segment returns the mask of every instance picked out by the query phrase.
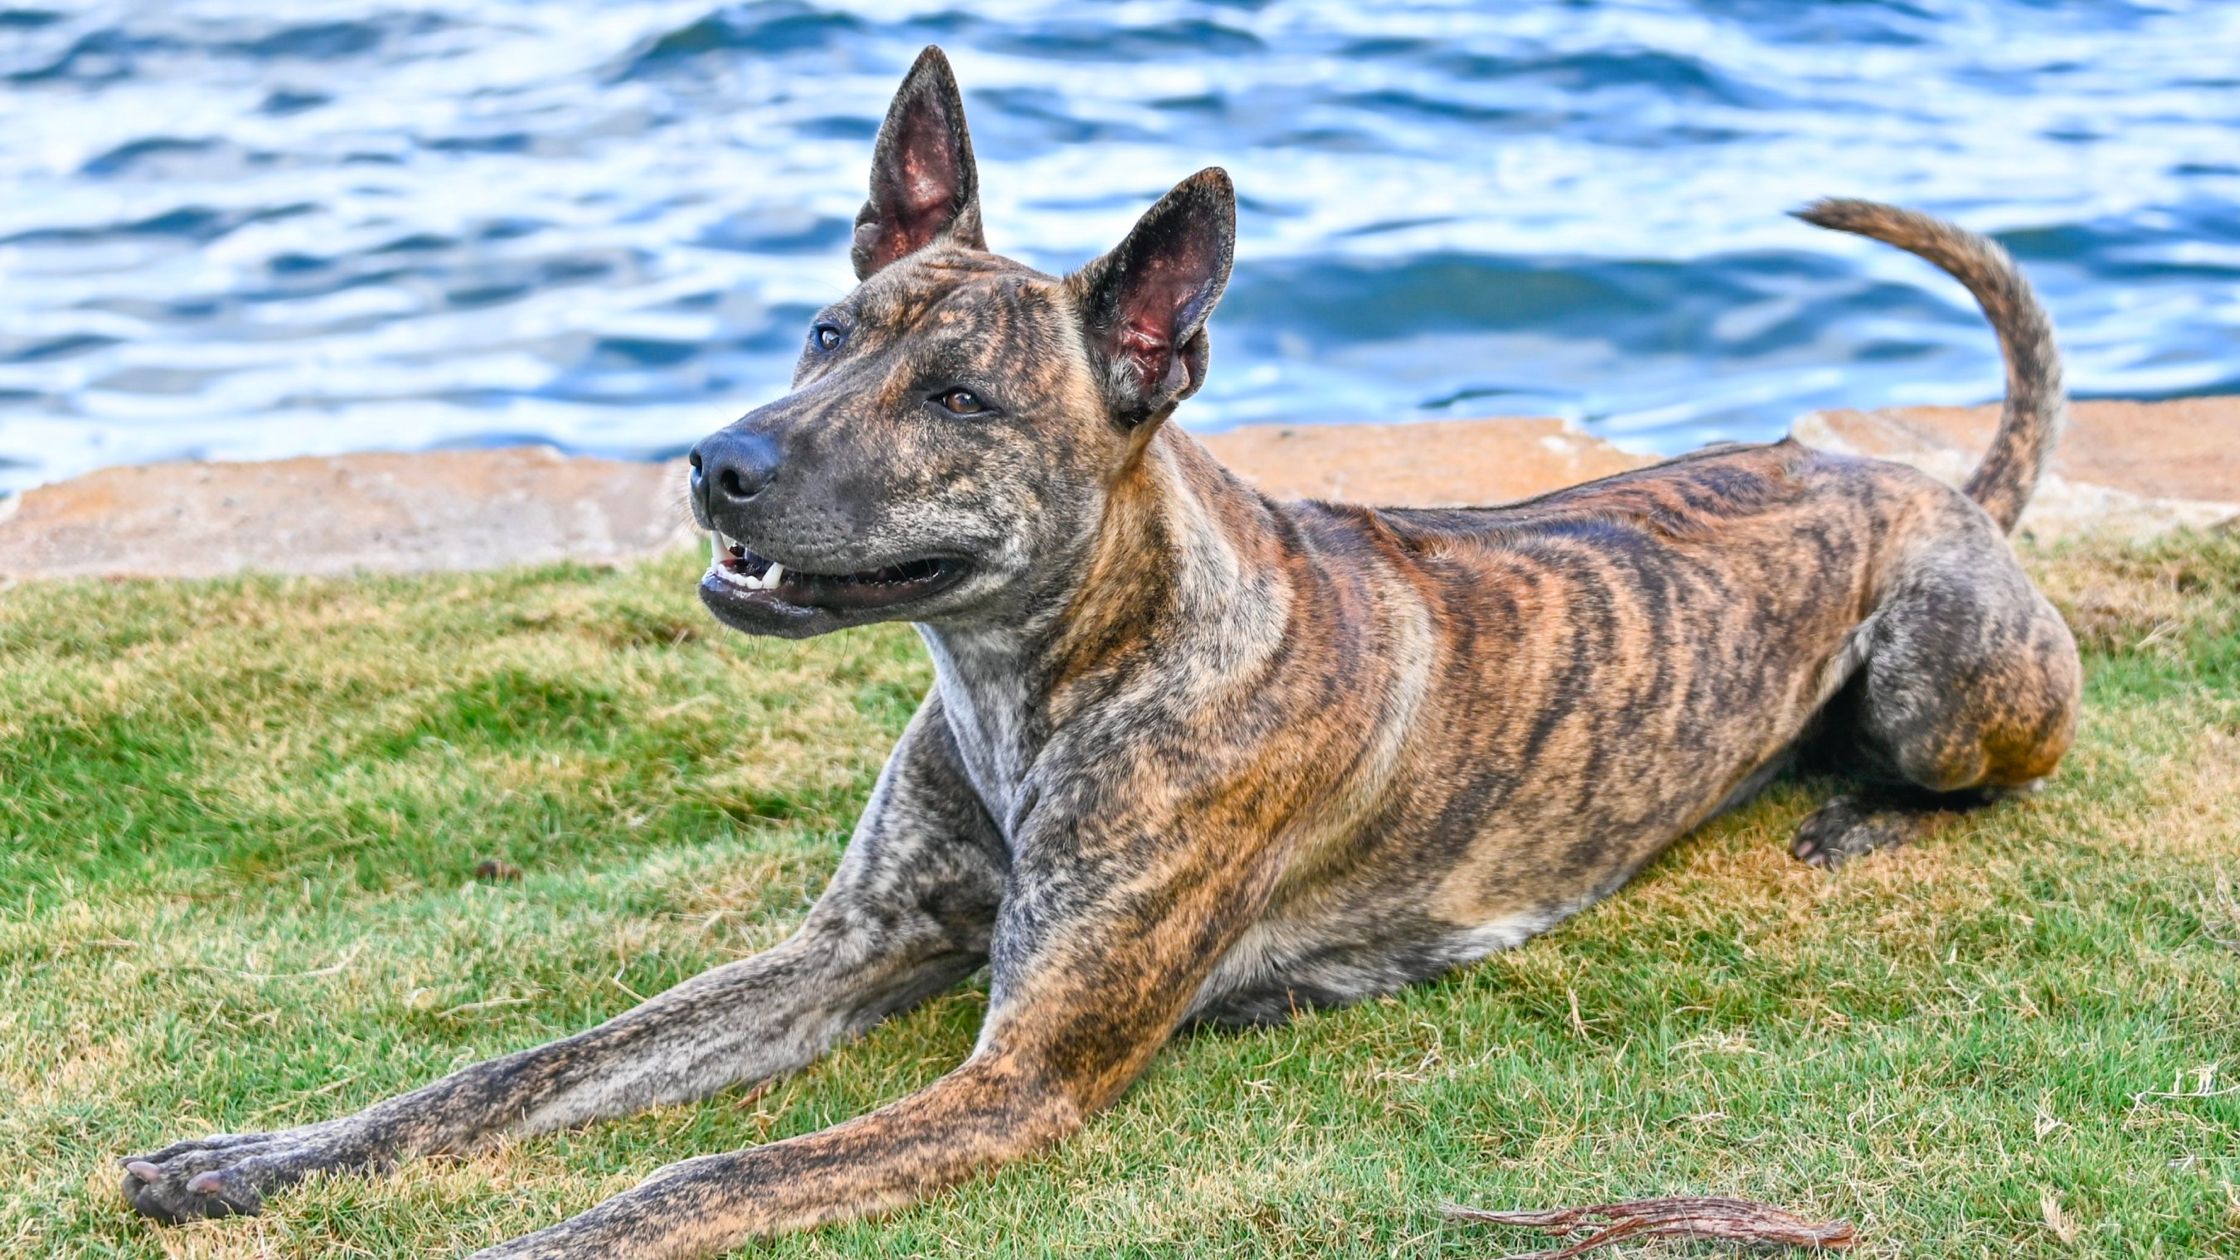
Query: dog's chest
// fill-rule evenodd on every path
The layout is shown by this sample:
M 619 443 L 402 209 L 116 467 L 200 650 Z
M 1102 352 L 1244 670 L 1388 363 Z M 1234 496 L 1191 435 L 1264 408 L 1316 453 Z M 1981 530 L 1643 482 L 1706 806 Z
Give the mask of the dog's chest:
M 972 789 L 1007 838 L 1020 800 L 1020 789 L 1038 745 L 1032 713 L 1033 696 L 1024 671 L 973 652 L 959 650 L 929 634 L 928 642 L 936 664 L 936 685 L 961 765 Z

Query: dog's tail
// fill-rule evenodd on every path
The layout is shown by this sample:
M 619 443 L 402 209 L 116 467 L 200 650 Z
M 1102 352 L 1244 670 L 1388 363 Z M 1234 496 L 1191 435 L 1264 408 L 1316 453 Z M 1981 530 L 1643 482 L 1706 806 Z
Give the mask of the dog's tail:
M 1977 301 L 1997 333 L 2004 356 L 2007 388 L 2002 416 L 1990 446 L 1964 489 L 2005 530 L 2012 530 L 2049 460 L 2066 417 L 2067 404 L 2058 349 L 2049 317 L 2012 258 L 1996 242 L 1919 212 L 1862 200 L 1824 199 L 1794 213 L 1808 223 L 1878 239 L 1923 257 L 1956 278 Z

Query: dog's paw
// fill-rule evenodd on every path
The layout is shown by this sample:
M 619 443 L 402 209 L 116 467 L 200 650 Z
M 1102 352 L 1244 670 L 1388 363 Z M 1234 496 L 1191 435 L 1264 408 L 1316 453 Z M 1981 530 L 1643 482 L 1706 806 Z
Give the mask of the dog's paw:
M 128 1204 L 138 1213 L 168 1225 L 198 1218 L 256 1214 L 261 1210 L 265 1193 L 294 1183 L 315 1172 L 363 1165 L 360 1147 L 330 1125 L 316 1125 L 280 1132 L 214 1136 L 176 1143 L 157 1152 L 122 1159 L 122 1191 Z
M 1917 835 L 1926 821 L 1920 811 L 1872 807 L 1855 797 L 1838 795 L 1800 824 L 1791 847 L 1794 857 L 1820 869 L 1834 869 L 1849 860 L 1880 849 L 1901 845 Z

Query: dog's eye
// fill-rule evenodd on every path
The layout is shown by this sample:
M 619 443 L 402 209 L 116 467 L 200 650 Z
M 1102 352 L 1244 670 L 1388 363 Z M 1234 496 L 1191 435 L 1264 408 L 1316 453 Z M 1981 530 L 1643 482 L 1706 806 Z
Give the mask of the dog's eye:
M 828 322 L 819 322 L 812 327 L 810 337 L 811 343 L 816 349 L 827 352 L 837 349 L 845 339 L 845 331 L 836 324 Z
M 966 389 L 958 388 L 949 390 L 937 396 L 936 401 L 945 409 L 953 414 L 966 415 L 981 413 L 987 410 L 985 403 L 974 393 Z

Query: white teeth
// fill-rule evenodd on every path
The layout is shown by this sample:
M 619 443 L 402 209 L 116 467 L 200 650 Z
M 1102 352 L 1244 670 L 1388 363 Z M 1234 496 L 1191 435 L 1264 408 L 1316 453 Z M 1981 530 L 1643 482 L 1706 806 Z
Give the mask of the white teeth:
M 778 583 L 772 578 L 767 576 L 759 577 L 749 572 L 731 568 L 720 560 L 712 567 L 711 572 L 722 580 L 743 589 L 753 590 L 774 589 Z
M 731 562 L 737 559 L 732 550 L 739 544 L 719 532 L 711 532 L 711 556 L 710 573 L 727 583 L 746 590 L 774 590 L 779 587 L 785 571 L 782 565 L 771 561 L 764 572 L 758 575 L 740 568 L 734 568 Z

